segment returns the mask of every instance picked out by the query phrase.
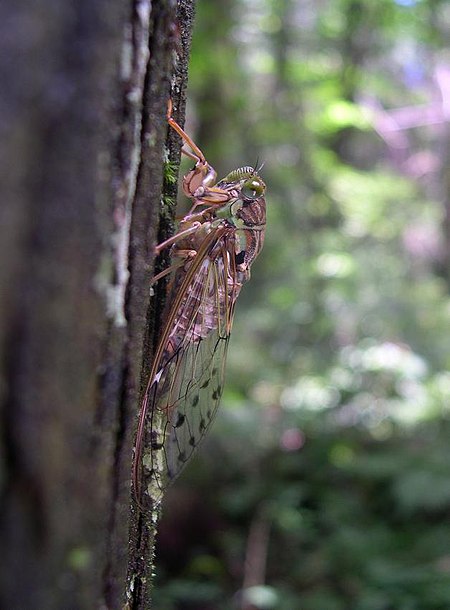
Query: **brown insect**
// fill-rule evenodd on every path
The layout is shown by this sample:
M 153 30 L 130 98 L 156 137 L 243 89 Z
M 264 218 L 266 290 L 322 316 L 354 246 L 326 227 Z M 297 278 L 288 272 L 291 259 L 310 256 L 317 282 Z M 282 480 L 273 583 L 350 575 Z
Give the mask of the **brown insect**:
M 237 298 L 243 285 L 250 277 L 250 267 L 262 249 L 266 224 L 265 185 L 255 168 L 247 166 L 234 170 L 217 183 L 217 174 L 198 147 L 171 116 L 169 108 L 168 122 L 189 149 L 183 148 L 182 152 L 196 163 L 183 179 L 183 192 L 194 201 L 191 210 L 180 222 L 178 233 L 156 247 L 156 253 L 171 246 L 172 265 L 153 279 L 153 283 L 168 274 L 173 273 L 163 329 L 150 372 L 148 384 L 142 401 L 135 445 L 133 481 L 139 504 L 145 505 L 145 492 L 157 503 L 168 484 L 180 473 L 209 429 L 217 411 L 223 390 L 227 350 Z

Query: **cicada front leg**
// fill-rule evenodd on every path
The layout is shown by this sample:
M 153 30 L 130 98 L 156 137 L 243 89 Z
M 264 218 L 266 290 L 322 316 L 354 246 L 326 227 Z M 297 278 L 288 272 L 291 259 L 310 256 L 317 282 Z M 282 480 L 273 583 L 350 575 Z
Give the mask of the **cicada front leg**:
M 226 203 L 230 198 L 228 191 L 214 186 L 217 180 L 217 175 L 214 169 L 207 161 L 202 151 L 185 132 L 171 116 L 172 105 L 169 101 L 167 120 L 170 126 L 179 134 L 183 141 L 191 150 L 182 149 L 183 154 L 194 160 L 195 164 L 194 168 L 183 177 L 183 192 L 195 202 L 189 212 L 179 223 L 179 229 L 176 234 L 155 247 L 155 254 L 159 255 L 164 249 L 171 247 L 171 254 L 175 261 L 165 270 L 155 276 L 151 282 L 154 283 L 187 263 L 197 255 L 197 246 L 210 230 L 210 221 L 214 213 L 214 209 Z M 195 210 L 199 205 L 207 207 L 199 212 Z
M 194 204 L 190 213 L 192 213 L 198 205 L 206 205 L 212 207 L 223 205 L 230 200 L 230 195 L 228 191 L 215 186 L 217 182 L 217 173 L 214 169 L 207 161 L 202 151 L 171 116 L 172 105 L 169 100 L 169 105 L 167 118 L 170 126 L 176 131 L 183 141 L 191 150 L 182 147 L 182 153 L 193 160 L 195 164 L 194 168 L 187 173 L 183 178 L 182 185 L 183 191 L 189 198 L 194 199 Z

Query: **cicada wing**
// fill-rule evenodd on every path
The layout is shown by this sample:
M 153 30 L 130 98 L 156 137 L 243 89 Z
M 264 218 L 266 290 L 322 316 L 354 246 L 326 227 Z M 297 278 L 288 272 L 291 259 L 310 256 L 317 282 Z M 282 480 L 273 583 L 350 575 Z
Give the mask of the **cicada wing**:
M 229 336 L 218 336 L 217 331 L 212 331 L 208 336 L 200 340 L 197 346 L 191 344 L 186 346 L 179 368 L 174 374 L 175 378 L 171 397 L 167 403 L 168 410 L 165 425 L 165 438 L 160 450 L 164 455 L 164 463 L 167 483 L 176 478 L 201 442 L 209 429 L 218 409 L 222 393 L 224 378 L 224 368 Z
M 151 487 L 150 494 L 153 498 L 159 498 L 169 483 L 177 477 L 204 437 L 216 415 L 223 389 L 226 355 L 236 299 L 241 287 L 237 279 L 234 251 L 235 246 L 233 233 L 218 230 L 216 236 L 211 237 L 198 254 L 188 271 L 179 271 L 185 274 L 167 320 L 167 325 L 157 352 L 156 366 L 152 370 L 152 382 L 144 395 L 135 458 L 135 473 L 139 472 L 146 485 Z

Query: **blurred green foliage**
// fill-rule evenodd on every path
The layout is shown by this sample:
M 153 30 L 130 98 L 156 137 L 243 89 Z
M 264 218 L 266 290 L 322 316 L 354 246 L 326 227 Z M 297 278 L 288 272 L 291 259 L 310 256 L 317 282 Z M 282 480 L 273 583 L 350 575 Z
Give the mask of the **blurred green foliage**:
M 198 456 L 168 494 L 161 526 L 155 607 L 159 610 L 444 610 L 450 607 L 450 466 L 448 443 L 450 423 L 450 296 L 450 179 L 448 172 L 450 141 L 447 124 L 439 121 L 437 102 L 444 97 L 445 55 L 443 45 L 450 32 L 450 4 L 442 0 L 229 0 L 199 0 L 192 52 L 187 127 L 221 176 L 239 166 L 265 161 L 262 174 L 267 184 L 268 223 L 265 248 L 252 270 L 252 278 L 239 299 L 229 355 L 227 386 L 219 418 Z M 376 120 L 399 108 L 434 108 L 436 123 L 392 132 Z

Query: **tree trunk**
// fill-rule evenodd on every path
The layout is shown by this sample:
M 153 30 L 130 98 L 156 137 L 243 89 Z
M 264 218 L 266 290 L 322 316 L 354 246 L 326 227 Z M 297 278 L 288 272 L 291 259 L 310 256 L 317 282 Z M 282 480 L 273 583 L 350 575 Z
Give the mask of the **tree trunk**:
M 2 457 L 0 535 L 2 561 L 0 607 L 10 610 L 121 608 L 149 608 L 148 589 L 136 586 L 145 575 L 150 583 L 152 551 L 147 522 L 130 509 L 130 477 L 134 429 L 140 391 L 151 354 L 152 335 L 158 327 L 158 308 L 150 308 L 149 282 L 162 193 L 167 101 L 170 93 L 177 113 L 184 110 L 184 91 L 192 20 L 193 0 L 181 0 L 177 6 L 169 0 L 51 2 L 40 0 L 31 4 L 19 1 L 0 8 L 0 64 L 2 83 L 0 122 L 2 134 L 0 232 L 1 267 L 0 272 L 1 438 L 0 449 Z M 171 135 L 168 147 L 171 161 L 179 158 L 179 145 Z M 131 548 L 129 574 L 134 584 L 125 597 L 127 558 Z M 170 229 L 170 205 L 159 228 L 162 233 Z

